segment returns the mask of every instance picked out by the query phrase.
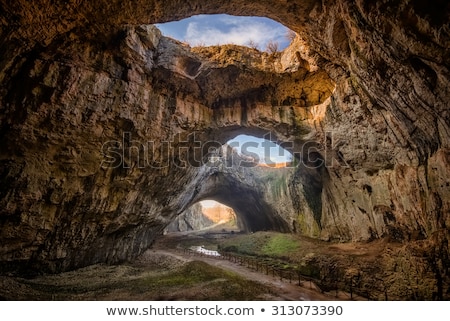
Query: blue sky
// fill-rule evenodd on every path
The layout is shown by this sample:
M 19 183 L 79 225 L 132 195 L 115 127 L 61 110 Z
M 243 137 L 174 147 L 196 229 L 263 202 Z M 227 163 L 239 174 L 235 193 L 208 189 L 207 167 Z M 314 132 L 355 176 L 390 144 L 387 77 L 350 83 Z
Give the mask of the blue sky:
M 269 164 L 289 162 L 292 161 L 292 154 L 278 145 L 270 141 L 264 139 L 251 136 L 247 135 L 240 135 L 232 139 L 226 143 L 229 145 L 237 149 L 239 153 L 247 152 L 254 153 L 259 156 L 260 162 Z
M 262 17 L 249 17 L 233 16 L 222 14 L 214 15 L 199 15 L 178 21 L 160 24 L 155 25 L 162 31 L 163 35 L 187 42 L 192 46 L 196 46 L 200 45 L 205 46 L 224 44 L 248 45 L 250 41 L 255 42 L 260 50 L 264 50 L 269 41 L 274 41 L 279 43 L 279 49 L 282 50 L 290 43 L 286 36 L 288 29 L 281 24 L 270 19 Z

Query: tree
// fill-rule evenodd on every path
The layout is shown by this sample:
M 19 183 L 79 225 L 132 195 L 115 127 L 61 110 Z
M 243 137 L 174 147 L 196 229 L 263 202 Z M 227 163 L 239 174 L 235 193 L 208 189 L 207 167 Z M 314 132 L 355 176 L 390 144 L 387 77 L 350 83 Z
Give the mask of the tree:
M 249 40 L 247 44 L 249 48 L 250 47 L 251 48 L 259 51 L 259 47 L 258 43 L 257 43 L 253 40 Z
M 271 54 L 275 54 L 279 49 L 279 43 L 272 40 L 268 42 L 266 46 L 266 51 Z

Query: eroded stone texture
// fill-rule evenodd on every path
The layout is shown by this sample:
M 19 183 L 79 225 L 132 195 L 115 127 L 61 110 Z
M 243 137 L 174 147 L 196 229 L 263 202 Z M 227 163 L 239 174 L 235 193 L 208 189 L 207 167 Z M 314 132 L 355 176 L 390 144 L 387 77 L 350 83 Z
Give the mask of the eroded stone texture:
M 98 1 L 92 2 L 70 1 L 60 5 L 45 1 L 19 1 L 1 1 L 0 108 L 0 241 L 0 260 L 5 268 L 43 269 L 57 271 L 99 262 L 116 262 L 130 258 L 146 249 L 172 219 L 198 200 L 214 194 L 217 199 L 231 188 L 248 197 L 232 205 L 246 209 L 245 200 L 263 206 L 253 214 L 241 213 L 240 217 L 256 229 L 270 228 L 333 240 L 367 240 L 387 236 L 400 241 L 428 238 L 447 242 L 450 222 L 449 139 L 449 5 L 444 1 L 435 6 L 424 6 L 418 1 L 228 1 L 221 4 L 209 1 Z M 220 13 L 262 15 L 278 20 L 300 35 L 286 51 L 272 56 L 236 46 L 192 50 L 163 36 L 147 24 L 177 19 L 199 13 Z M 288 173 L 278 172 L 270 183 L 257 175 L 250 179 L 247 169 L 221 172 L 215 176 L 206 165 L 208 141 L 216 148 L 240 132 L 262 136 L 268 132 L 280 143 L 290 143 L 301 165 Z M 170 154 L 165 153 L 166 142 L 171 142 Z M 236 193 L 224 197 L 230 202 Z
M 197 231 L 206 229 L 214 225 L 214 222 L 204 215 L 202 209 L 203 209 L 200 203 L 196 203 L 189 208 L 172 221 L 167 227 L 165 231 L 169 233 L 174 232 L 178 232 Z

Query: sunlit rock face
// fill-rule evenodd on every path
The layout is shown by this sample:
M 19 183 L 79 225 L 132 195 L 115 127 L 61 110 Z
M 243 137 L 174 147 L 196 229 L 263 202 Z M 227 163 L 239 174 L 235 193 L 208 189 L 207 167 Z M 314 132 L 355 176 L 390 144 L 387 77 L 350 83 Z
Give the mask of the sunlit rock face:
M 151 245 L 173 219 L 196 202 L 212 195 L 236 203 L 238 217 L 249 230 L 272 229 L 332 240 L 369 240 L 386 236 L 400 242 L 421 239 L 447 241 L 450 222 L 449 113 L 449 5 L 443 1 L 440 6 L 424 6 L 418 1 L 268 1 L 188 2 L 152 1 L 69 3 L 59 5 L 43 0 L 31 4 L 27 1 L 1 2 L 0 105 L 0 259 L 4 270 L 64 270 L 99 262 L 118 262 L 136 256 Z M 300 35 L 286 51 L 271 56 L 243 47 L 228 46 L 193 50 L 160 35 L 159 31 L 147 24 L 183 18 L 194 14 L 219 12 L 240 15 L 262 15 L 278 20 Z M 218 171 L 207 164 L 212 153 L 208 147 L 218 147 L 241 132 L 261 136 L 268 132 L 296 153 L 298 167 L 281 171 L 261 183 L 249 168 L 234 166 Z M 246 204 L 258 204 L 251 212 Z
M 201 203 L 196 203 L 186 210 L 176 218 L 169 224 L 165 230 L 166 233 L 176 232 L 199 231 L 209 228 L 216 223 L 213 221 L 203 213 L 203 208 Z
M 175 232 L 188 232 L 192 231 L 196 232 L 201 231 L 214 231 L 215 227 L 217 232 L 230 232 L 238 229 L 236 219 L 236 215 L 233 209 L 216 201 L 207 200 L 205 201 L 196 203 L 187 209 L 168 225 L 165 231 L 168 233 Z

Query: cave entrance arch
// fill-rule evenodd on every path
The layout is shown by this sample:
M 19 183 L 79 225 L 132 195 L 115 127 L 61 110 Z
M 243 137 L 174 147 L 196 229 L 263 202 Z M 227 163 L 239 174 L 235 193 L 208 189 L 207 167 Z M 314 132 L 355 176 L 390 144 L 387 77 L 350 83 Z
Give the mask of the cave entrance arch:
M 219 202 L 212 200 L 204 200 L 196 203 L 191 206 L 171 222 L 165 231 L 166 233 L 191 232 L 201 232 L 234 233 L 240 232 L 239 222 L 238 222 L 236 213 L 234 209 Z
M 196 201 L 206 200 L 207 199 L 216 201 L 233 208 L 236 213 L 237 224 L 242 232 L 252 232 L 270 230 L 284 232 L 288 232 L 290 229 L 288 222 L 283 219 L 278 210 L 275 204 L 270 204 L 266 199 L 263 191 L 252 184 L 255 182 L 243 181 L 228 173 L 223 173 L 217 172 L 212 174 L 203 182 Z
M 180 41 L 188 44 L 193 47 L 200 46 L 234 45 L 247 46 L 259 50 L 271 51 L 278 50 L 284 50 L 295 37 L 295 33 L 284 25 L 269 18 L 254 16 L 236 16 L 225 14 L 200 14 L 176 21 L 168 22 L 154 25 L 162 32 L 163 35 Z
M 284 154 L 292 160 L 292 154 L 282 149 L 274 135 L 259 128 L 235 127 L 208 132 L 207 138 L 217 136 L 215 141 L 205 141 L 206 146 L 211 148 L 203 148 L 198 150 L 211 152 L 201 156 L 209 161 L 199 169 L 198 180 L 195 185 L 189 186 L 188 190 L 193 191 L 192 197 L 189 203 L 185 205 L 177 215 L 181 214 L 188 209 L 195 203 L 206 200 L 214 200 L 232 208 L 235 212 L 239 228 L 244 232 L 251 232 L 268 230 L 284 232 L 292 231 L 292 225 L 277 202 L 277 198 L 281 190 L 284 196 L 289 193 L 289 180 L 296 170 L 295 166 L 286 166 L 286 163 L 279 167 L 280 163 L 268 164 L 267 160 L 261 163 L 257 162 L 254 158 L 241 154 L 236 148 L 232 148 L 228 144 L 245 134 L 246 139 L 259 139 L 255 143 L 249 145 L 258 148 L 263 140 L 272 148 L 267 148 L 268 154 L 261 157 L 270 157 L 270 151 Z

